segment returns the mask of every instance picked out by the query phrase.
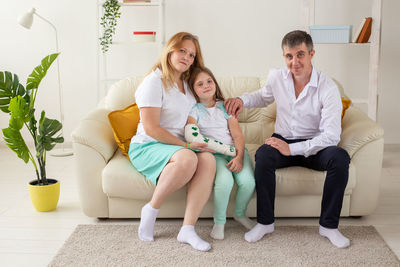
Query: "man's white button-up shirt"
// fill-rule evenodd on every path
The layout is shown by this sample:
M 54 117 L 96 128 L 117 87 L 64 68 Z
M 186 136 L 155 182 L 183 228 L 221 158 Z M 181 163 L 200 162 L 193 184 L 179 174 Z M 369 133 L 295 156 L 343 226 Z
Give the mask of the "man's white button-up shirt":
M 266 83 L 261 89 L 252 93 L 247 93 L 240 97 L 243 101 L 245 108 L 265 107 L 275 101 L 277 105 L 277 113 L 275 127 L 275 132 L 286 139 L 309 139 L 305 141 L 289 144 L 291 155 L 302 155 L 307 157 L 316 153 L 326 147 L 336 145 L 340 142 L 341 126 L 341 118 L 342 106 L 340 93 L 336 85 L 328 76 L 313 68 L 309 83 L 305 87 L 296 99 L 293 79 L 290 70 L 286 68 L 271 70 Z

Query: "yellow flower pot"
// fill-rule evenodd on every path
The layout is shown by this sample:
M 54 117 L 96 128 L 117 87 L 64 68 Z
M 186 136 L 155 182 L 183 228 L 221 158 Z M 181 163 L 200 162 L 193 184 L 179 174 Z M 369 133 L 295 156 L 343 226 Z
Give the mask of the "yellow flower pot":
M 57 206 L 59 198 L 60 190 L 60 182 L 54 179 L 47 179 L 49 183 L 48 185 L 38 185 L 36 180 L 29 182 L 28 187 L 29 194 L 32 202 L 36 210 L 41 212 L 45 212 L 55 210 Z

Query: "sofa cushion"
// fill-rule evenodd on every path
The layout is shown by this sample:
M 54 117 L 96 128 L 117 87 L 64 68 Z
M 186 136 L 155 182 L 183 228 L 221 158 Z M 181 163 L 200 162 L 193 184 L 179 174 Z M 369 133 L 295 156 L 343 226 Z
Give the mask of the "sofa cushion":
M 126 198 L 130 199 L 147 200 L 151 199 L 155 186 L 134 168 L 130 161 L 118 150 L 102 172 L 102 184 L 104 193 L 110 197 Z M 310 195 L 322 195 L 326 172 L 317 171 L 301 167 L 290 167 L 277 170 L 276 175 L 276 195 L 281 196 Z M 350 162 L 349 179 L 345 194 L 350 194 L 356 183 L 355 169 L 354 165 Z M 169 199 L 185 199 L 186 189 L 182 189 L 170 196 Z M 254 164 L 254 155 L 259 146 L 255 144 L 246 145 Z
M 125 156 L 129 158 L 128 154 L 129 150 L 129 146 L 132 138 L 136 133 L 138 124 L 140 120 L 140 113 L 136 103 L 134 103 L 122 110 L 116 110 L 109 113 L 108 116 L 114 135 L 116 141 L 121 151 Z
M 326 171 L 318 171 L 302 167 L 294 167 L 284 168 L 276 170 L 276 195 L 281 196 L 304 195 L 322 195 L 323 191 L 323 187 L 325 180 L 326 175 Z M 355 187 L 356 183 L 356 169 L 354 164 L 350 163 L 349 168 L 349 177 L 345 192 L 345 194 L 350 194 Z
M 341 118 L 343 121 L 344 114 L 345 116 L 346 111 L 350 106 L 352 101 L 349 99 L 347 99 L 343 97 L 341 98 L 342 104 L 342 111 Z
M 110 197 L 119 197 L 139 199 L 151 199 L 153 191 L 155 187 L 152 183 L 136 170 L 130 161 L 118 150 L 113 157 L 108 163 L 102 172 L 102 182 L 103 190 L 106 195 Z
M 302 167 L 290 167 L 276 170 L 276 195 L 321 195 L 323 191 L 323 186 L 325 179 L 326 175 L 326 171 L 318 171 Z M 349 170 L 349 177 L 347 186 L 344 194 L 350 194 L 352 190 L 356 185 L 356 169 L 354 165 L 350 161 Z M 253 162 L 253 168 L 254 164 L 255 154 L 260 145 L 256 144 L 246 144 L 246 147 Z
M 110 89 L 109 89 L 106 97 L 105 98 L 105 102 L 104 104 L 106 109 L 113 110 L 117 110 L 122 109 L 135 102 L 135 91 L 141 82 L 144 77 L 138 76 L 140 77 L 134 77 L 126 78 L 115 83 L 111 85 Z
M 155 186 L 139 172 L 134 167 L 130 161 L 118 150 L 102 171 L 102 182 L 103 192 L 109 197 L 124 198 L 148 201 L 152 197 Z M 186 188 L 179 190 L 167 199 L 185 199 L 186 193 Z

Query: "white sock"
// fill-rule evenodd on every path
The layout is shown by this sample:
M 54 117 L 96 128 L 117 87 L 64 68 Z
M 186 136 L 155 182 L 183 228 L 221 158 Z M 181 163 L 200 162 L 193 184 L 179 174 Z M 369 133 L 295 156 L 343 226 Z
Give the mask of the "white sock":
M 345 248 L 349 246 L 350 244 L 350 240 L 344 236 L 339 232 L 337 228 L 335 229 L 331 229 L 320 226 L 319 231 L 320 235 L 328 238 L 332 244 L 339 248 Z
M 192 225 L 186 225 L 182 226 L 179 233 L 177 237 L 177 240 L 182 243 L 186 243 L 191 245 L 194 249 L 201 251 L 207 251 L 211 249 L 211 248 L 210 244 L 200 238 L 195 231 L 194 226 Z
M 147 203 L 142 209 L 141 212 L 141 216 L 140 223 L 138 231 L 139 239 L 143 241 L 154 241 L 154 226 L 159 209 L 155 209 L 149 204 L 151 203 Z
M 235 221 L 239 222 L 241 224 L 246 228 L 250 230 L 251 229 L 256 225 L 256 222 L 255 222 L 247 217 L 246 216 L 242 217 L 237 217 L 235 216 L 233 217 Z
M 226 225 L 222 224 L 223 225 L 214 224 L 212 231 L 210 235 L 213 239 L 223 240 L 224 238 L 224 226 Z
M 245 240 L 249 242 L 256 242 L 260 240 L 263 236 L 274 231 L 274 223 L 268 225 L 264 225 L 259 223 L 257 223 L 250 231 L 245 234 Z

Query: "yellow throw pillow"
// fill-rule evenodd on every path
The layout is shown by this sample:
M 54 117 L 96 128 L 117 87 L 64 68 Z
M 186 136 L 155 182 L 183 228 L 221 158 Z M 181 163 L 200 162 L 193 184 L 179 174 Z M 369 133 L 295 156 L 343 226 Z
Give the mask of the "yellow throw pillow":
M 140 114 L 139 109 L 135 103 L 127 107 L 122 110 L 118 110 L 110 112 L 108 116 L 114 135 L 116 141 L 121 151 L 125 156 L 129 158 L 128 154 L 130 142 L 132 137 L 136 134 L 138 124 L 140 120 Z
M 341 114 L 342 121 L 345 114 L 347 109 L 349 108 L 352 101 L 349 99 L 343 98 L 342 96 L 341 101 L 342 99 L 342 104 L 343 108 L 342 109 L 342 116 Z

